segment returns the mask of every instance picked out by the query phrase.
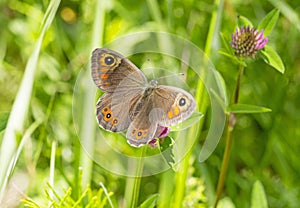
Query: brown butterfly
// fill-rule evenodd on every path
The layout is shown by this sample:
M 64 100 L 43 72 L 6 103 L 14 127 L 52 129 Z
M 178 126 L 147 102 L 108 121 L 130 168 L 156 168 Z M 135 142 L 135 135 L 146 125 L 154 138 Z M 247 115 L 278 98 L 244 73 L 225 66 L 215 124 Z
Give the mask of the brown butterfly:
M 113 132 L 120 132 L 127 129 L 126 137 L 129 144 L 133 146 L 138 147 L 143 145 L 154 139 L 158 126 L 168 127 L 176 124 L 186 119 L 192 114 L 196 107 L 196 103 L 192 95 L 182 89 L 171 86 L 159 85 L 157 79 L 148 82 L 144 74 L 132 63 L 126 58 L 114 51 L 104 48 L 98 48 L 93 51 L 91 61 L 92 77 L 97 87 L 106 92 L 98 101 L 96 107 L 96 117 L 100 127 Z

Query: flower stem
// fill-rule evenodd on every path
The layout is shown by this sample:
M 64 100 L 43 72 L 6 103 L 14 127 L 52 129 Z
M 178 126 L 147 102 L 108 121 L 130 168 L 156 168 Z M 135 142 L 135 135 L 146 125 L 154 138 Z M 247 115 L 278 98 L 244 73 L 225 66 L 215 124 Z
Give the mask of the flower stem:
M 236 117 L 234 113 L 229 113 L 229 116 L 227 126 L 226 143 L 225 150 L 221 167 L 221 170 L 218 181 L 216 197 L 214 205 L 214 208 L 216 208 L 224 187 L 224 182 L 228 166 L 229 159 L 232 145 L 232 132 L 235 126 L 236 121 Z M 244 66 L 240 64 L 239 71 L 234 97 L 234 104 L 237 104 L 239 99 L 240 86 L 242 77 L 244 72 Z
M 237 104 L 238 103 L 240 88 L 241 79 L 243 75 L 244 71 L 244 66 L 242 65 L 240 65 L 239 72 L 237 80 L 236 90 L 235 91 L 234 104 Z

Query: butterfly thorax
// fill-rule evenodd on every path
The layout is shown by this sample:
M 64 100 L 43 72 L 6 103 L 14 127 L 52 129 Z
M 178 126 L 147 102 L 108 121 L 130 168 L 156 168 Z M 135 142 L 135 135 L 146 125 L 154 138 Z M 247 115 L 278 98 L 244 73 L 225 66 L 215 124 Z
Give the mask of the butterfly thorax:
M 153 79 L 155 80 L 151 80 L 146 86 L 143 91 L 143 96 L 139 97 L 137 97 L 134 99 L 132 100 L 136 100 L 132 103 L 135 103 L 131 106 L 130 113 L 129 117 L 130 115 L 131 120 L 133 120 L 137 114 L 138 114 L 145 104 L 146 101 L 148 107 L 151 108 L 152 108 L 152 105 L 149 105 L 149 98 L 154 91 L 157 87 L 158 83 L 157 79 Z
M 146 88 L 144 92 L 144 97 L 147 97 L 154 91 L 158 84 L 158 80 L 156 79 L 152 80 L 151 80 Z

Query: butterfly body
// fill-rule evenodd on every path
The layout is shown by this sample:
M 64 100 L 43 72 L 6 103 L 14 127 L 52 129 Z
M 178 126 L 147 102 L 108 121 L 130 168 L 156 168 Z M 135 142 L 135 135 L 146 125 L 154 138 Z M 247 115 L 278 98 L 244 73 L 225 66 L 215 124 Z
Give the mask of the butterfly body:
M 100 126 L 106 130 L 114 132 L 119 132 L 127 130 L 126 137 L 130 145 L 137 147 L 146 144 L 154 138 L 158 126 L 169 126 L 174 125 L 184 120 L 190 116 L 195 109 L 196 105 L 195 101 L 192 95 L 179 88 L 163 85 L 158 85 L 158 79 L 148 82 L 144 74 L 133 64 L 126 58 L 114 51 L 103 48 L 98 48 L 93 51 L 92 58 L 92 77 L 96 85 L 106 93 L 98 100 L 96 107 L 96 117 Z

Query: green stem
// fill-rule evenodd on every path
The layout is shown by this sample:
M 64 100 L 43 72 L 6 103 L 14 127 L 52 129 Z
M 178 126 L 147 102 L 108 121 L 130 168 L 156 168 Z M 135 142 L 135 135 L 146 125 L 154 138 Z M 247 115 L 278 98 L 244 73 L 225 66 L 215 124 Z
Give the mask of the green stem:
M 236 121 L 236 117 L 234 113 L 229 113 L 228 123 L 227 124 L 227 128 L 226 143 L 225 150 L 221 167 L 221 170 L 218 181 L 217 190 L 214 206 L 214 208 L 216 208 L 223 190 L 224 184 L 225 179 L 228 166 L 229 159 L 233 140 L 232 137 L 232 132 L 235 126 Z M 237 83 L 234 96 L 234 104 L 238 104 L 239 96 L 241 81 L 244 71 L 244 66 L 240 65 L 239 72 L 237 80 Z
M 214 208 L 216 208 L 222 192 L 223 190 L 224 182 L 227 170 L 229 158 L 231 150 L 232 144 L 232 129 L 229 129 L 230 123 L 230 116 L 235 114 L 230 114 L 229 116 L 228 123 L 227 127 L 228 126 L 226 138 L 226 145 L 222 163 L 221 170 L 218 181 L 216 197 L 214 205 Z
M 130 208 L 134 207 L 138 207 L 138 201 L 140 189 L 141 180 L 144 166 L 144 157 L 146 150 L 147 147 L 145 146 L 141 148 L 141 153 L 138 162 L 136 163 L 131 164 L 130 167 L 135 168 L 135 177 L 130 178 L 130 177 L 127 178 L 126 191 L 125 197 L 126 201 L 126 206 L 124 206 Z
M 237 104 L 238 103 L 240 88 L 241 79 L 243 75 L 244 71 L 244 66 L 242 65 L 240 65 L 239 72 L 238 76 L 236 89 L 235 91 L 234 104 Z
M 93 160 L 90 159 L 94 156 L 95 130 L 94 109 L 95 101 L 95 88 L 93 83 L 90 78 L 90 72 L 84 74 L 85 78 L 90 81 L 86 83 L 86 84 L 83 90 L 83 101 L 81 125 L 80 129 L 81 129 L 80 133 L 81 143 L 85 148 L 80 148 L 80 159 L 79 163 L 83 170 L 82 181 L 82 186 L 85 187 L 91 182 L 93 166 Z M 95 15 L 94 20 L 93 31 L 91 47 L 90 51 L 94 50 L 95 48 L 103 45 L 104 28 L 105 24 L 105 18 L 107 7 L 107 1 L 96 1 L 94 13 Z M 77 177 L 77 169 L 73 169 L 75 170 L 75 180 Z M 88 151 L 89 155 L 86 154 Z
M 141 180 L 141 176 L 143 168 L 143 158 L 140 158 L 138 165 L 137 174 L 137 175 L 134 179 L 133 194 L 132 198 L 132 202 L 133 202 L 131 207 L 137 207 L 139 195 L 140 189 Z

